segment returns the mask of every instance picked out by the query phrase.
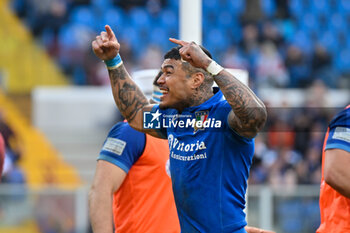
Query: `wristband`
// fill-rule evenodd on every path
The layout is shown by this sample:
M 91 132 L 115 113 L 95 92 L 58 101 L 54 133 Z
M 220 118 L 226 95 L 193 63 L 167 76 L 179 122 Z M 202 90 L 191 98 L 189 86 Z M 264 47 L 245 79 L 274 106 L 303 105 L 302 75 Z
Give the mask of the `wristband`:
M 221 72 L 224 68 L 218 64 L 213 60 L 212 60 L 208 67 L 206 69 L 207 73 L 208 72 L 213 76 L 214 76 Z
M 106 60 L 104 61 L 106 65 L 108 70 L 112 70 L 117 68 L 123 64 L 123 62 L 118 52 L 118 55 L 112 59 L 108 60 Z

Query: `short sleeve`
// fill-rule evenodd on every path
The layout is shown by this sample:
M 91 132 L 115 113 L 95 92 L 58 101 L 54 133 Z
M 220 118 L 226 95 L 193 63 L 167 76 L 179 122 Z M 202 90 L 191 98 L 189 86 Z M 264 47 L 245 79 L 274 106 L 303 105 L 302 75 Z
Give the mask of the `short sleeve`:
M 325 150 L 330 149 L 341 149 L 346 151 L 350 153 L 350 108 L 344 110 L 334 118 L 334 120 L 330 123 L 329 128 L 329 135 L 326 143 Z
M 109 162 L 121 168 L 127 173 L 131 167 L 139 158 L 142 154 L 144 150 L 145 146 L 146 138 L 145 134 L 137 131 L 132 128 L 129 124 L 125 122 L 121 122 L 112 127 L 104 143 L 99 156 L 97 160 L 104 160 Z

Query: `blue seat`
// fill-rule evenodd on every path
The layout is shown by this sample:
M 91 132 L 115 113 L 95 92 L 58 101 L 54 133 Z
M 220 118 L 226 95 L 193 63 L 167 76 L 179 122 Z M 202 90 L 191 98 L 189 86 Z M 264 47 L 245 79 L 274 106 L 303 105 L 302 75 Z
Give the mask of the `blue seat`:
M 111 8 L 107 10 L 104 12 L 103 24 L 107 24 L 110 25 L 113 30 L 119 34 L 123 32 L 122 31 L 124 28 L 124 24 L 126 16 L 122 9 L 117 8 Z
M 350 1 L 348 0 L 339 0 L 338 9 L 339 12 L 344 15 L 350 15 Z
M 211 52 L 217 56 L 221 53 L 227 48 L 229 44 L 229 40 L 228 37 L 223 31 L 216 28 L 212 28 L 214 29 L 209 30 L 207 34 L 205 35 L 204 40 L 204 44 L 208 49 Z
M 308 33 L 317 32 L 319 31 L 319 22 L 316 17 L 317 16 L 311 13 L 307 13 L 300 18 L 298 22 L 299 22 L 299 29 L 304 31 Z
M 91 49 L 91 39 L 94 34 L 93 32 L 89 27 L 73 23 L 68 23 L 61 28 L 58 34 L 59 47 L 60 45 L 58 60 L 61 65 L 66 68 L 70 68 L 75 66 L 80 65 L 84 62 L 82 58 L 84 53 L 87 49 Z
M 160 12 L 159 20 L 160 18 L 160 26 L 169 33 L 171 33 L 173 34 L 178 32 L 179 26 L 179 17 L 177 13 L 172 9 L 168 8 L 164 9 Z
M 327 31 L 323 33 L 319 36 L 319 40 L 318 42 L 326 48 L 328 52 L 334 55 L 336 55 L 338 52 L 339 47 L 337 46 L 339 45 L 336 37 L 333 31 Z
M 216 21 L 217 16 L 221 13 L 222 8 L 219 3 L 219 1 L 205 0 L 203 0 L 202 5 L 203 3 L 203 12 L 202 10 L 203 15 L 202 19 L 204 20 L 208 20 L 211 22 Z
M 279 21 L 277 24 L 277 26 L 283 37 L 284 38 L 288 41 L 292 41 L 291 40 L 295 34 L 296 26 L 294 22 L 295 21 L 289 20 L 282 20 L 284 21 Z
M 207 0 L 203 0 L 202 2 L 203 6 L 203 9 L 204 11 L 219 10 L 221 9 L 220 5 L 220 1 Z
M 345 35 L 346 40 L 347 38 L 346 47 L 348 49 L 350 49 L 350 32 L 349 29 Z
M 329 30 L 340 31 L 347 31 L 348 29 L 348 25 L 347 27 L 346 23 L 344 19 L 344 16 L 340 14 L 333 14 L 328 22 L 328 28 Z
M 204 30 L 215 27 L 217 23 L 216 20 L 217 22 L 217 14 L 215 12 L 207 11 L 203 11 L 202 21 L 203 29 Z
M 153 27 L 149 34 L 149 43 L 151 43 L 157 45 L 164 51 L 167 49 L 176 45 L 171 43 L 169 40 L 169 34 L 161 27 Z
M 179 4 L 180 0 L 168 0 L 167 2 L 169 5 L 168 6 L 173 9 L 178 10 L 179 6 Z
M 46 48 L 54 43 L 55 39 L 53 30 L 50 28 L 45 28 L 42 33 L 41 38 L 41 42 Z
M 78 6 L 73 9 L 70 14 L 70 21 L 74 23 L 75 24 L 86 26 L 93 28 L 94 28 L 95 22 L 93 13 L 91 8 L 86 6 Z
M 133 52 L 136 57 L 139 57 L 142 52 L 144 52 L 145 44 L 149 43 L 148 42 L 148 37 L 142 35 L 141 31 L 131 26 L 129 26 L 123 28 L 122 33 L 120 37 L 120 41 L 126 41 L 131 47 Z
M 227 3 L 227 9 L 235 15 L 241 15 L 245 10 L 245 0 L 228 0 Z
M 91 0 L 91 4 L 93 7 L 104 11 L 110 9 L 112 6 L 113 8 L 113 1 L 111 0 Z
M 275 13 L 276 9 L 276 5 L 274 0 L 260 0 L 261 6 L 263 11 L 265 15 L 269 17 L 273 17 Z
M 326 16 L 330 15 L 330 7 L 329 0 L 318 0 L 314 1 L 311 1 L 311 6 L 310 8 L 312 13 L 316 15 L 322 15 L 322 14 Z
M 150 30 L 152 24 L 151 22 L 151 18 L 148 12 L 145 8 L 139 7 L 135 7 L 129 11 L 129 16 L 130 22 L 133 27 L 137 28 L 137 30 L 146 31 Z
M 347 49 L 343 49 L 339 52 L 337 57 L 336 58 L 336 68 L 342 72 L 345 73 L 350 73 L 350 50 L 348 47 Z
M 241 25 L 237 20 L 233 20 L 233 21 L 226 30 L 227 35 L 229 35 L 229 43 L 232 43 L 237 44 L 241 41 L 242 37 L 242 29 Z
M 77 66 L 73 68 L 73 83 L 76 85 L 86 85 L 87 83 L 86 71 L 83 67 L 79 66 Z
M 289 3 L 289 8 L 291 15 L 298 19 L 298 18 L 302 18 L 300 17 L 305 14 L 304 9 L 303 0 L 290 0 Z
M 294 37 L 292 37 L 290 43 L 295 45 L 298 47 L 307 54 L 309 55 L 311 54 L 313 50 L 313 46 L 310 40 L 310 38 L 308 34 L 302 30 L 300 30 L 295 33 Z
M 74 48 L 76 44 L 78 39 L 76 36 L 76 32 L 79 27 L 80 26 L 74 23 L 68 23 L 61 28 L 59 32 L 58 37 L 60 45 L 64 48 Z
M 220 28 L 226 29 L 230 28 L 232 24 L 233 24 L 235 19 L 234 20 L 234 15 L 229 11 L 228 10 L 224 10 L 218 15 L 217 19 L 217 23 Z

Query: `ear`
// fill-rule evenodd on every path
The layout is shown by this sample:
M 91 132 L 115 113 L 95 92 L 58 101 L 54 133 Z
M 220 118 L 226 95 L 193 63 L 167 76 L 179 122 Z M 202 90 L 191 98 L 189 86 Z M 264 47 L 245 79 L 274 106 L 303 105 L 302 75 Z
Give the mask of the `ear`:
M 197 73 L 192 74 L 191 81 L 191 88 L 194 89 L 198 88 L 204 81 L 205 77 L 203 73 L 199 72 L 195 72 Z

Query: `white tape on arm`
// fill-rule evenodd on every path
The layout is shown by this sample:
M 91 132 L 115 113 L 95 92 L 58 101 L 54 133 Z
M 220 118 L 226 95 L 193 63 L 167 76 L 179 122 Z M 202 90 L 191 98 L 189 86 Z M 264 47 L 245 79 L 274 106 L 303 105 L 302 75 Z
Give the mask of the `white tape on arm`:
M 218 64 L 217 64 L 213 59 L 209 65 L 206 70 L 212 75 L 214 76 L 221 72 L 224 68 Z

